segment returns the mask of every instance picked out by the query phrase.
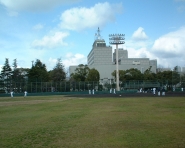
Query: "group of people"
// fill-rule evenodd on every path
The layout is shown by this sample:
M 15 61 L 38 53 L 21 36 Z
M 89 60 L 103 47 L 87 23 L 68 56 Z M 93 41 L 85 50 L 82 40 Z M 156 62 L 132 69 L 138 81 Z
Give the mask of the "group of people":
M 94 96 L 94 88 L 91 92 L 91 90 L 89 90 L 89 94 L 93 94 Z
M 11 97 L 13 97 L 14 93 L 12 90 L 10 93 Z M 28 96 L 27 95 L 27 91 L 24 91 L 24 97 Z
M 110 92 L 111 93 L 117 94 L 116 93 L 115 87 L 113 90 L 111 87 Z
M 158 96 L 163 95 L 165 95 L 165 88 L 163 86 L 162 90 L 159 86 L 158 88 L 153 88 L 149 91 L 151 92 L 155 95 L 157 91 Z M 148 92 L 146 91 L 144 91 L 141 87 L 139 91 L 141 94 L 141 92 L 146 93 Z M 149 89 L 148 88 L 148 90 L 149 90 Z

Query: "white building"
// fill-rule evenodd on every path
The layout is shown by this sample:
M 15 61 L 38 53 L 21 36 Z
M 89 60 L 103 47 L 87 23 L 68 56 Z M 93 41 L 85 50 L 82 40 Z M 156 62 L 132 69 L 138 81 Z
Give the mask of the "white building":
M 96 38 L 92 46 L 92 48 L 87 57 L 87 64 L 90 69 L 94 68 L 99 71 L 100 75 L 100 79 L 113 79 L 112 72 L 114 72 L 116 69 L 115 58 L 116 60 L 116 49 L 112 54 L 112 48 L 109 44 L 107 47 L 105 40 L 101 38 L 100 31 L 98 27 Z M 146 70 L 151 67 L 151 71 L 154 73 L 156 73 L 157 65 L 157 59 L 151 60 L 148 58 L 128 58 L 128 51 L 123 49 L 118 49 L 119 69 L 120 70 L 125 70 L 133 68 L 135 68 L 139 70 L 143 73 Z M 69 68 L 69 72 L 70 74 L 75 72 L 75 69 L 79 66 L 77 65 L 73 66 L 70 66 Z

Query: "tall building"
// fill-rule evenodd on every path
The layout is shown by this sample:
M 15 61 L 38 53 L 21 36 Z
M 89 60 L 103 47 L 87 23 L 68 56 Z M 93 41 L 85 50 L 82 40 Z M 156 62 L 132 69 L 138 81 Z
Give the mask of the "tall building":
M 113 54 L 112 51 L 113 51 L 111 45 L 107 46 L 105 40 L 101 38 L 99 27 L 95 36 L 95 40 L 92 46 L 92 48 L 87 57 L 87 64 L 90 69 L 94 68 L 99 71 L 100 75 L 100 79 L 113 79 L 112 72 L 114 72 L 116 69 L 116 63 L 115 65 L 116 59 L 116 52 L 115 48 Z M 133 68 L 140 70 L 142 73 L 146 70 L 151 67 L 151 71 L 154 73 L 156 73 L 157 65 L 157 59 L 151 60 L 148 58 L 128 58 L 128 51 L 121 48 L 119 49 L 118 50 L 118 54 L 119 70 L 125 70 Z M 69 69 L 69 74 L 74 73 L 75 69 L 79 66 L 76 65 L 74 66 L 70 66 Z
M 92 65 L 112 65 L 112 47 L 110 46 L 106 46 L 106 44 L 105 40 L 101 38 L 99 27 L 96 35 L 96 38 L 93 44 L 92 49 L 88 55 L 87 58 L 87 62 L 89 66 Z

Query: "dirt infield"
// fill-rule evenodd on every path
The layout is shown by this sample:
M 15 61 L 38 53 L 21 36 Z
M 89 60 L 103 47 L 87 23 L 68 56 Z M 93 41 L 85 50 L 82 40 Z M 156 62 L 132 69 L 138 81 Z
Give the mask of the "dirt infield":
M 166 92 L 165 95 L 161 95 L 160 93 L 160 96 L 157 94 L 153 95 L 155 94 L 149 93 L 127 93 L 111 94 L 95 94 L 97 93 L 93 94 L 78 94 L 68 95 L 65 97 L 89 97 L 93 98 L 93 97 L 97 98 L 95 97 L 101 97 L 99 98 L 103 97 L 185 97 L 185 92 Z

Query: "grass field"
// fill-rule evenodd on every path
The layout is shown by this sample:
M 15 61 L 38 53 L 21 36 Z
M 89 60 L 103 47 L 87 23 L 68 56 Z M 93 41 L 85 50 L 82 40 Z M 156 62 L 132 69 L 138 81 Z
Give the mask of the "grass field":
M 9 98 L 0 98 L 0 148 L 40 148 L 44 147 L 53 148 L 185 148 L 185 97 L 180 97 L 176 98 L 170 97 L 165 97 L 157 98 L 153 97 L 149 98 L 126 98 L 122 97 L 112 98 L 73 98 L 61 96 L 44 96 L 40 97 L 29 97 L 25 98 L 21 97 Z

